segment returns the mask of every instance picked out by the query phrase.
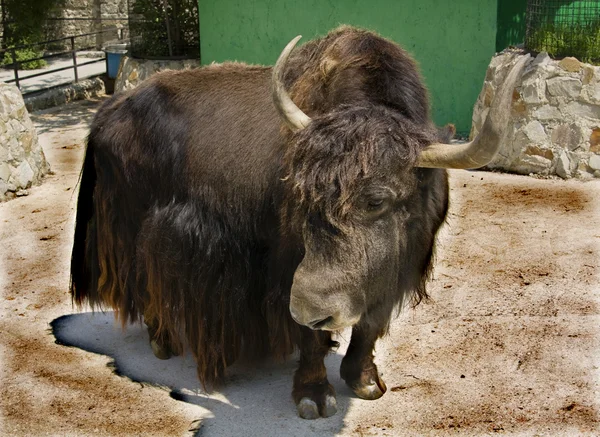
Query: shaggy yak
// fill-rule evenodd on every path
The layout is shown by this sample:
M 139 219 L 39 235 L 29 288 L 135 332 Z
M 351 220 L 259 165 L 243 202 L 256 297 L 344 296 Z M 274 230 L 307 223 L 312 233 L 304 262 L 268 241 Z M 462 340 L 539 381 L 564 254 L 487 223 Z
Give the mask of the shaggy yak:
M 80 184 L 71 270 L 71 293 L 77 304 L 114 308 L 123 324 L 144 319 L 156 357 L 165 358 L 189 350 L 195 356 L 199 381 L 209 387 L 223 378 L 226 367 L 239 358 L 285 357 L 299 349 L 299 366 L 294 377 L 292 394 L 301 418 L 329 417 L 337 411 L 334 388 L 329 384 L 323 359 L 335 344 L 331 332 L 352 326 L 351 341 L 340 368 L 341 376 L 359 398 L 376 400 L 387 390 L 372 359 L 375 341 L 386 333 L 394 312 L 404 303 L 424 299 L 437 229 L 444 222 L 448 205 L 447 168 L 475 168 L 490 162 L 504 136 L 514 83 L 524 63 L 515 66 L 497 95 L 483 132 L 469 144 L 445 145 L 430 120 L 427 93 L 414 62 L 398 45 L 368 31 L 343 26 L 291 53 L 299 37 L 286 46 L 274 68 L 234 63 L 157 74 L 132 91 L 115 95 L 100 108 L 90 130 Z

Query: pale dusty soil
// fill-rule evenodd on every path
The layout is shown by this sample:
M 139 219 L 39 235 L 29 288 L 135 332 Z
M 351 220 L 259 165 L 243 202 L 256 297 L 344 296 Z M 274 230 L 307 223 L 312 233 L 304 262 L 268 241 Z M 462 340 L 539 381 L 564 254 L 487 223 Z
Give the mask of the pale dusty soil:
M 86 127 L 97 104 L 84 101 L 33 116 L 54 172 L 41 186 L 30 189 L 30 195 L 0 205 L 0 436 L 52 435 L 157 436 L 198 434 L 210 436 L 319 435 L 525 435 L 600 435 L 600 282 L 599 278 L 600 230 L 600 182 L 545 180 L 482 172 L 451 171 L 452 204 L 449 222 L 441 234 L 434 280 L 430 284 L 431 301 L 404 311 L 377 349 L 377 361 L 389 389 L 378 402 L 354 399 L 341 382 L 337 371 L 349 332 L 341 334 L 342 348 L 327 359 L 331 381 L 338 392 L 339 412 L 334 418 L 306 422 L 297 417 L 290 395 L 294 361 L 266 364 L 258 368 L 234 366 L 225 388 L 208 395 L 199 388 L 190 358 L 159 361 L 152 356 L 142 327 L 134 326 L 124 331 L 114 324 L 111 313 L 94 315 L 73 309 L 68 291 L 68 271 L 78 173 L 81 164 Z

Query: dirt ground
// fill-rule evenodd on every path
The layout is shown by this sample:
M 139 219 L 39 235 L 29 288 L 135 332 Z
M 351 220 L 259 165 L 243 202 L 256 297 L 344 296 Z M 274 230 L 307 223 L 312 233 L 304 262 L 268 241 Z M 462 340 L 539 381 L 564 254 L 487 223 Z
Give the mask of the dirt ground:
M 356 400 L 340 379 L 338 369 L 350 332 L 340 334 L 341 348 L 327 359 L 330 379 L 338 392 L 339 411 L 335 417 L 308 422 L 298 418 L 290 396 L 295 360 L 256 367 L 233 366 L 223 389 L 208 395 L 199 388 L 190 357 L 159 361 L 152 356 L 144 330 L 138 325 L 123 331 L 113 323 L 112 313 L 94 314 L 73 308 L 68 291 L 68 270 L 74 222 L 75 193 L 87 127 L 98 102 L 80 102 L 33 115 L 53 173 L 27 196 L 0 204 L 0 435 L 13 436 L 125 436 L 232 435 L 257 436 L 304 435 L 383 436 L 504 435 L 545 436 L 600 435 L 600 279 L 600 182 L 560 181 L 483 172 L 451 171 L 452 203 L 449 220 L 441 235 L 430 301 L 404 311 L 394 323 L 390 335 L 377 344 L 377 362 L 389 390 L 379 401 Z

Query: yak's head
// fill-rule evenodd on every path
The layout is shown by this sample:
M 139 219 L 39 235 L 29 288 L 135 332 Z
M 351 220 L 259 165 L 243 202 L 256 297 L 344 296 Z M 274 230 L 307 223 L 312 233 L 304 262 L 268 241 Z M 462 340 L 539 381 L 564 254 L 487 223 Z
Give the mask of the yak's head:
M 340 107 L 311 119 L 294 104 L 284 89 L 282 78 L 285 63 L 299 37 L 285 48 L 273 70 L 273 94 L 276 107 L 292 131 L 284 160 L 286 192 L 284 210 L 286 223 L 301 237 L 304 255 L 294 275 L 290 299 L 291 316 L 299 323 L 314 329 L 336 330 L 356 324 L 364 315 L 369 315 L 384 302 L 399 303 L 403 298 L 399 285 L 407 255 L 408 226 L 419 226 L 418 177 L 417 167 L 442 168 L 476 168 L 487 164 L 497 152 L 506 128 L 514 83 L 525 62 L 521 61 L 511 72 L 504 87 L 499 91 L 482 132 L 471 143 L 460 145 L 435 144 L 436 133 L 428 126 L 417 125 L 395 110 L 369 103 Z

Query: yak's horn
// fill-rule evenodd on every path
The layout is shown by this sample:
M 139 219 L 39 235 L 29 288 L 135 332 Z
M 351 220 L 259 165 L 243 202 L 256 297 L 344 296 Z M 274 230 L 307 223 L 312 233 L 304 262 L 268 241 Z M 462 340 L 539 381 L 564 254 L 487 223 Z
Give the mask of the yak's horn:
M 280 55 L 273 69 L 272 78 L 272 92 L 274 103 L 280 114 L 293 131 L 297 131 L 303 129 L 311 122 L 311 118 L 296 106 L 287 93 L 283 81 L 283 73 L 285 65 L 290 54 L 297 43 L 301 38 L 301 34 L 289 42 Z
M 511 109 L 513 90 L 519 77 L 530 56 L 526 55 L 520 59 L 508 74 L 503 84 L 497 92 L 490 109 L 486 120 L 480 132 L 471 142 L 464 144 L 431 144 L 422 151 L 417 166 L 419 167 L 440 168 L 472 169 L 487 165 L 494 157 L 504 142 L 506 138 Z

